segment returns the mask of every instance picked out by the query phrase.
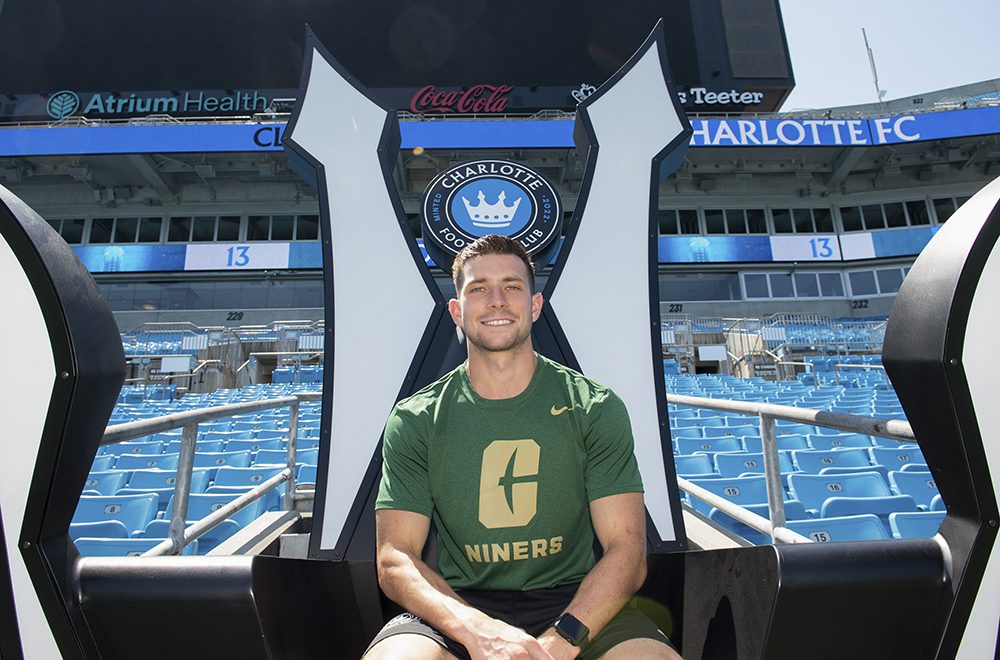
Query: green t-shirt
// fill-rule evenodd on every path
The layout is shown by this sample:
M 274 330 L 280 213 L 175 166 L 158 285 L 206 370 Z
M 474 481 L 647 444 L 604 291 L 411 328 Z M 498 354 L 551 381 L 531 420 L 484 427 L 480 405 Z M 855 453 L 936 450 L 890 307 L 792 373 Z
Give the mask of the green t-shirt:
M 438 531 L 438 570 L 452 587 L 503 590 L 532 590 L 581 581 L 594 564 L 594 533 L 587 503 L 612 494 L 643 491 L 625 405 L 610 389 L 539 355 L 536 370 L 528 387 L 516 397 L 502 400 L 483 399 L 471 387 L 464 364 L 395 406 L 384 432 L 383 470 L 376 508 L 412 511 L 432 518 Z

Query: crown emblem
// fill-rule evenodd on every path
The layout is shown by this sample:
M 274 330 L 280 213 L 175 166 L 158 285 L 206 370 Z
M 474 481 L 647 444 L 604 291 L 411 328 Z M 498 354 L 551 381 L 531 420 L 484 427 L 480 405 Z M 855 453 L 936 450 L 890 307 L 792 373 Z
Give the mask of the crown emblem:
M 579 103 L 583 102 L 587 98 L 596 92 L 596 88 L 592 85 L 585 83 L 581 85 L 579 90 L 572 90 L 571 93 L 572 97 Z
M 511 223 L 514 215 L 521 201 L 519 196 L 510 207 L 505 205 L 506 192 L 501 190 L 496 204 L 486 204 L 484 193 L 480 190 L 478 194 L 478 203 L 473 207 L 464 195 L 462 199 L 473 225 L 485 228 L 499 229 L 508 227 Z

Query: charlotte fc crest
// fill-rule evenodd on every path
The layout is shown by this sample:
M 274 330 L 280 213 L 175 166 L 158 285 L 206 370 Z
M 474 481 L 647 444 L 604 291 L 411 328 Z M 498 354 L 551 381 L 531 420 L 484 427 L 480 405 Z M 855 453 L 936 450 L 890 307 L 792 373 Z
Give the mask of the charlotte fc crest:
M 472 161 L 455 166 L 439 174 L 426 188 L 421 206 L 424 234 L 452 256 L 477 238 L 489 234 L 505 235 L 521 243 L 530 255 L 540 251 L 558 235 L 562 214 L 561 202 L 551 183 L 540 173 L 520 163 L 504 160 L 489 159 Z

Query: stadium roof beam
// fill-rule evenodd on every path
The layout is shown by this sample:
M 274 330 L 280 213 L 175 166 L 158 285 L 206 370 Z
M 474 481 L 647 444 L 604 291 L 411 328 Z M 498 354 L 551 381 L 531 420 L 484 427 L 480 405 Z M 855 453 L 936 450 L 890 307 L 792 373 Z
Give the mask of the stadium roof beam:
M 165 197 L 176 197 L 176 193 L 170 185 L 163 177 L 157 169 L 155 164 L 148 155 L 138 154 L 128 154 L 127 157 L 129 161 L 138 171 L 141 175 L 158 194 Z
M 839 187 L 850 173 L 852 169 L 864 155 L 865 149 L 858 147 L 851 147 L 843 150 L 834 163 L 832 172 L 826 183 L 826 187 L 831 190 Z

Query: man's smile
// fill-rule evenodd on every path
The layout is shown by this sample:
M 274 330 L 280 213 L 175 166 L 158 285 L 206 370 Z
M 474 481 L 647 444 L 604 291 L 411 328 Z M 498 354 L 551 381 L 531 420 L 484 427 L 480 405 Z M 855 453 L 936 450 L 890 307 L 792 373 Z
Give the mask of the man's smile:
M 510 319 L 495 319 L 491 320 L 487 320 L 482 322 L 483 325 L 492 326 L 504 326 L 509 325 L 514 323 L 514 320 Z

